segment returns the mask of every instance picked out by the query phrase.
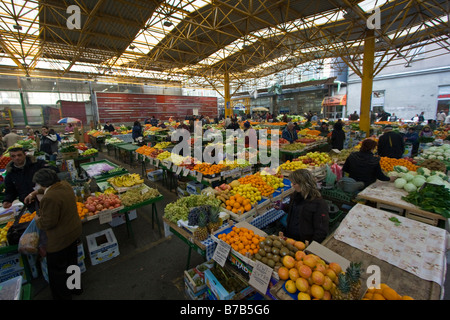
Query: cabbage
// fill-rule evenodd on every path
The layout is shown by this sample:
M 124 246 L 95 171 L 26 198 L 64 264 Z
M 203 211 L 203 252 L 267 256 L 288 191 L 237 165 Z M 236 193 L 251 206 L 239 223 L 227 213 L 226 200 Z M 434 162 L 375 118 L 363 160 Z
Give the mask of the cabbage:
M 406 180 L 402 178 L 397 178 L 399 179 L 396 179 L 394 183 L 395 187 L 401 189 L 405 186 L 407 182 Z
M 389 172 L 388 172 L 387 176 L 389 177 L 394 176 L 395 177 L 399 177 L 399 174 L 395 171 L 391 171 Z
M 398 172 L 408 173 L 407 172 L 409 171 L 407 167 L 398 165 L 397 165 L 393 167 L 394 170 Z
M 404 179 L 408 182 L 412 180 L 414 177 L 415 176 L 409 173 L 407 173 L 403 175 L 403 179 Z
M 404 190 L 408 192 L 412 192 L 417 190 L 417 188 L 413 183 L 409 182 L 406 185 L 405 183 Z
M 426 177 L 431 175 L 431 170 L 425 167 L 419 167 L 417 170 L 417 172 L 419 175 L 426 176 Z
M 410 182 L 413 184 L 417 187 L 421 187 L 426 181 L 425 177 L 421 176 L 417 176 Z
M 437 184 L 439 185 L 444 184 L 444 181 L 437 175 L 433 175 L 429 177 L 426 180 L 427 183 Z

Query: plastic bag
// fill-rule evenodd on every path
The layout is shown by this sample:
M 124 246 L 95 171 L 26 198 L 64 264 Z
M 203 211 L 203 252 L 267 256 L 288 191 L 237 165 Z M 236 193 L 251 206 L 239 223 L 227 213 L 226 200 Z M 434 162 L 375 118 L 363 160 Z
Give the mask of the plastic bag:
M 337 164 L 338 163 L 333 163 L 331 166 L 331 170 L 336 176 L 336 181 L 339 181 L 343 176 L 342 167 Z
M 36 254 L 38 253 L 40 233 L 40 229 L 38 228 L 36 224 L 35 219 L 33 219 L 25 231 L 20 238 L 18 246 L 18 250 L 20 253 L 27 254 Z
M 334 185 L 336 181 L 336 176 L 332 171 L 330 167 L 330 166 L 327 165 L 326 168 L 326 173 L 325 180 L 326 186 L 330 187 L 334 186 Z

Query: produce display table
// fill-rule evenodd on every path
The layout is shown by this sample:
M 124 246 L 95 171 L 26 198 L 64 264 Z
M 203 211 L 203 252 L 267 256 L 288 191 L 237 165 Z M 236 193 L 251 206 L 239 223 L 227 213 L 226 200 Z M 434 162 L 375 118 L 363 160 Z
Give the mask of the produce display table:
M 196 251 L 205 258 L 206 262 L 212 258 L 217 245 L 217 243 L 213 240 L 210 234 L 207 239 L 203 241 L 200 241 L 194 238 L 192 233 L 184 228 L 179 226 L 163 217 L 163 221 L 172 233 L 174 234 L 189 246 L 188 257 L 187 259 L 186 270 L 190 268 L 189 267 L 192 249 Z M 256 217 L 249 223 L 254 226 L 260 229 L 277 220 L 284 216 L 286 214 L 281 210 L 271 209 Z M 229 226 L 229 223 L 224 222 L 220 229 L 225 228 Z
M 105 164 L 110 166 L 116 169 L 120 168 L 120 166 L 105 159 L 102 160 L 80 164 L 80 168 L 84 170 L 87 174 L 87 172 L 91 166 L 98 164 Z M 129 172 L 128 171 L 124 169 L 121 171 L 114 171 L 116 172 L 110 174 L 106 173 L 99 174 L 99 175 L 91 176 L 89 176 L 97 181 L 103 181 L 108 179 L 111 177 L 124 174 Z
M 122 150 L 126 155 L 127 153 L 129 161 L 130 166 L 133 166 L 133 152 L 139 148 L 139 146 L 128 143 L 124 144 L 120 144 L 116 145 L 116 147 L 119 151 L 119 154 Z
M 321 244 L 350 261 L 362 262 L 362 270 L 366 270 L 368 266 L 374 265 L 379 267 L 381 272 L 381 283 L 385 283 L 403 295 L 408 295 L 417 300 L 439 300 L 442 294 L 441 287 L 445 281 L 446 263 L 446 231 L 442 229 L 361 204 L 357 204 L 349 212 L 338 228 L 326 239 Z M 367 278 L 373 273 L 362 272 L 362 290 L 365 291 Z M 399 223 L 388 220 L 393 217 L 397 218 Z
M 392 211 L 408 218 L 416 220 L 436 226 L 441 222 L 445 223 L 445 218 L 441 215 L 423 210 L 411 203 L 402 200 L 402 197 L 407 195 L 409 193 L 403 189 L 396 188 L 394 184 L 390 182 L 382 181 L 377 180 L 377 181 L 367 187 L 359 193 L 357 194 L 357 198 L 374 202 L 377 204 L 377 208 Z
M 26 280 L 30 282 L 32 278 L 32 274 L 28 259 L 26 255 L 22 254 L 21 255 L 22 259 L 25 273 Z M 18 253 L 18 245 L 7 245 L 9 246 L 0 247 L 0 256 L 3 255 L 13 253 Z

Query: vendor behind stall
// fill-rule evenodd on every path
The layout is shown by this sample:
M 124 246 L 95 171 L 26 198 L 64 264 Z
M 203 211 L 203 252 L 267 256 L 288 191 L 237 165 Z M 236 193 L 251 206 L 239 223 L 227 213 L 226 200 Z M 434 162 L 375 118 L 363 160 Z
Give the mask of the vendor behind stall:
M 381 157 L 386 157 L 399 159 L 402 158 L 404 152 L 405 144 L 403 137 L 399 133 L 392 131 L 393 127 L 390 125 L 386 125 L 384 128 L 384 133 L 379 137 L 378 146 L 378 155 Z
M 288 141 L 290 142 L 288 143 L 293 143 L 298 139 L 298 135 L 297 132 L 294 127 L 294 123 L 290 122 L 289 122 L 286 127 L 283 131 L 282 134 L 282 138 Z
M 320 243 L 326 238 L 329 228 L 329 208 L 327 203 L 322 197 L 317 185 L 316 179 L 310 171 L 306 169 L 300 169 L 290 173 L 289 178 L 295 191 L 290 197 L 289 203 L 282 208 L 287 213 L 286 226 L 286 236 L 303 242 L 308 241 L 310 242 L 315 241 Z
M 45 160 L 36 160 L 30 156 L 26 156 L 25 151 L 21 146 L 14 147 L 9 150 L 11 161 L 7 164 L 6 169 L 7 173 L 5 179 L 5 189 L 3 203 L 3 208 L 7 208 L 11 207 L 13 201 L 17 199 L 24 203 L 25 197 L 34 190 L 35 185 L 32 181 L 34 173 L 40 169 L 46 167 L 50 167 Z M 30 204 L 30 211 L 32 212 L 35 210 L 34 203 Z M 53 169 L 57 171 L 56 167 L 51 169 Z
M 389 177 L 383 174 L 379 161 L 379 158 L 374 156 L 373 152 L 377 146 L 377 142 L 375 140 L 367 138 L 362 142 L 360 150 L 356 152 L 352 152 L 347 158 L 343 167 L 343 172 L 348 174 L 350 179 L 354 179 L 359 190 L 363 189 L 377 180 L 386 181 L 394 180 L 394 177 Z

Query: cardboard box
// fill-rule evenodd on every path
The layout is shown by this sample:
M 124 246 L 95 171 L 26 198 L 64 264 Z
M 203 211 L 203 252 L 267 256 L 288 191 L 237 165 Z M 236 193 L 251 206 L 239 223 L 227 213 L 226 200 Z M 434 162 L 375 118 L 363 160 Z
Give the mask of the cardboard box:
M 205 271 L 205 282 L 207 286 L 213 294 L 218 300 L 230 300 L 235 299 L 239 300 L 242 299 L 255 291 L 255 289 L 249 285 L 243 286 L 243 289 L 238 292 L 228 292 L 225 288 L 214 275 L 212 271 L 209 269 Z
M 126 221 L 125 213 L 121 213 L 123 214 L 114 214 L 112 217 L 112 221 L 108 223 L 112 227 L 116 227 L 125 223 Z M 133 220 L 137 218 L 137 211 L 135 210 L 131 210 L 133 211 L 129 211 L 128 214 L 130 220 Z
M 204 186 L 203 184 L 195 181 L 191 181 L 187 183 L 187 187 L 186 190 L 191 194 L 200 194 Z
M 89 255 L 92 265 L 96 265 L 109 260 L 119 255 L 119 250 L 118 243 L 112 229 L 110 228 L 87 236 L 86 237 L 88 247 Z
M 328 264 L 332 262 L 338 263 L 341 266 L 342 270 L 346 270 L 349 265 L 350 265 L 350 261 L 338 254 L 322 245 L 315 241 L 314 241 L 305 248 L 305 252 L 314 254 L 318 256 L 324 260 Z
M 162 180 L 163 176 L 163 170 L 161 169 L 156 170 L 152 171 L 147 174 L 147 177 L 150 181 L 154 182 Z
M 0 256 L 0 276 L 2 276 L 13 273 L 24 269 L 24 265 L 21 254 L 17 253 L 9 253 Z

